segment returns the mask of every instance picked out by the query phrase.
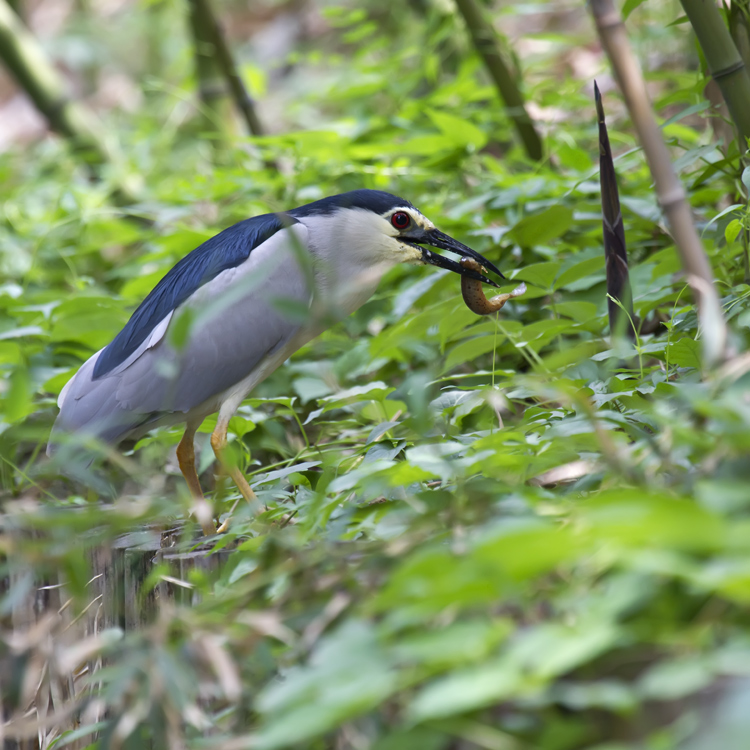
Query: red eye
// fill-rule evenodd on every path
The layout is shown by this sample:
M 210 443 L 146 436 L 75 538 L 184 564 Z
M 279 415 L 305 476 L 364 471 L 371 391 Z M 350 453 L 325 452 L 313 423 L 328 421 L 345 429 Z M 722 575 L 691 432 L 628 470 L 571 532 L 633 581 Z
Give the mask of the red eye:
M 408 226 L 410 222 L 410 218 L 408 214 L 404 212 L 395 212 L 391 218 L 391 222 L 394 227 L 399 230 L 403 230 Z

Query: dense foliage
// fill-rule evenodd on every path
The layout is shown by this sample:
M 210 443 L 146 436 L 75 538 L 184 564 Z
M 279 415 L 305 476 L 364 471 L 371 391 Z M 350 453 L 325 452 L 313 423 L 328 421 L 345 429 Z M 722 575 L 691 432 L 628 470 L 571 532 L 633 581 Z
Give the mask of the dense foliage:
M 414 4 L 314 7 L 318 31 L 270 69 L 245 49 L 243 69 L 275 134 L 254 139 L 202 137 L 195 113 L 190 45 L 180 5 L 145 3 L 71 18 L 55 39 L 57 51 L 75 70 L 118 70 L 134 82 L 137 107 L 102 112 L 125 157 L 94 182 L 64 142 L 54 138 L 0 155 L 0 312 L 2 531 L 1 668 L 5 718 L 23 716 L 56 746 L 143 747 L 422 749 L 739 748 L 749 733 L 750 603 L 750 415 L 745 358 L 709 374 L 700 370 L 701 339 L 691 295 L 652 192 L 650 177 L 581 6 L 551 10 L 509 3 L 495 10 L 496 24 L 508 29 L 522 59 L 525 94 L 543 125 L 547 161 L 529 163 L 454 15 Z M 358 187 L 382 188 L 407 197 L 443 229 L 485 254 L 529 291 L 496 316 L 480 319 L 463 306 L 457 277 L 433 269 L 401 268 L 390 273 L 371 302 L 301 351 L 251 395 L 231 423 L 232 446 L 266 509 L 257 517 L 241 502 L 227 534 L 202 545 L 173 456 L 180 430 L 162 430 L 65 480 L 43 455 L 58 393 L 83 360 L 110 340 L 154 283 L 187 251 L 236 220 Z M 746 350 L 750 313 L 742 238 L 748 218 L 736 145 L 719 141 L 687 25 L 668 25 L 675 4 L 644 3 L 627 23 L 647 68 L 652 95 L 711 257 L 737 352 Z M 628 350 L 608 342 L 596 132 L 590 70 L 596 73 L 605 98 L 621 191 L 637 317 L 663 321 Z M 164 528 L 172 549 L 144 553 L 146 576 L 132 606 L 148 616 L 113 613 L 91 572 L 102 549 L 151 549 Z M 62 612 L 23 629 L 36 588 L 56 584 Z M 136 207 L 114 208 L 109 187 L 130 179 L 143 199 Z M 212 485 L 209 418 L 199 435 L 204 483 Z M 218 480 L 214 500 L 226 513 L 237 498 L 234 487 Z M 228 2 L 222 14 L 246 12 Z

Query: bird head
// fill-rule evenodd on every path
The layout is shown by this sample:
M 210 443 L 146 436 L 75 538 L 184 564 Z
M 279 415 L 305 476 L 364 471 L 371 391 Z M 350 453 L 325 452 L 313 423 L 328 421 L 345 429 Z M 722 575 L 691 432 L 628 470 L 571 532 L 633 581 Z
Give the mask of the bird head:
M 477 252 L 441 231 L 413 205 L 404 199 L 382 191 L 372 190 L 357 190 L 317 201 L 288 212 L 312 229 L 311 240 L 314 245 L 318 237 L 319 253 L 331 261 L 354 260 L 363 265 L 383 264 L 387 266 L 402 263 L 434 265 L 494 286 L 499 286 L 487 277 L 436 252 L 430 248 L 446 250 L 461 257 L 472 258 L 501 277 L 505 278 L 496 266 Z
M 394 208 L 381 217 L 387 222 L 387 235 L 392 237 L 399 251 L 407 254 L 407 262 L 432 265 L 497 286 L 497 284 L 483 275 L 433 251 L 430 247 L 446 250 L 462 257 L 472 258 L 504 279 L 505 277 L 496 266 L 477 252 L 441 231 L 417 209 L 409 205 L 402 205 Z

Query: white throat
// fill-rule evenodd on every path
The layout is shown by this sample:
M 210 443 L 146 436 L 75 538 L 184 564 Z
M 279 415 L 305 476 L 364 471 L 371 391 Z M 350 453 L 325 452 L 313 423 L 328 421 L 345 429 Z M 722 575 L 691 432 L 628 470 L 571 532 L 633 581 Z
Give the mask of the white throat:
M 417 262 L 421 257 L 420 251 L 397 241 L 391 232 L 389 223 L 379 215 L 365 209 L 344 209 L 332 215 L 314 215 L 299 219 L 308 229 L 308 244 L 312 256 L 318 305 L 345 316 L 357 309 L 369 299 L 375 291 L 383 275 L 397 264 L 403 262 Z

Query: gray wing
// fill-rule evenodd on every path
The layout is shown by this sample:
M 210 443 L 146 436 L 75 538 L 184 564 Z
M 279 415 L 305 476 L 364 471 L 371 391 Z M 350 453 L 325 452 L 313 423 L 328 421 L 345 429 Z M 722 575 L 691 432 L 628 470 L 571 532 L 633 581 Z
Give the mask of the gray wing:
M 148 339 L 124 362 L 102 378 L 92 380 L 93 369 L 100 352 L 86 362 L 64 390 L 59 401 L 61 410 L 53 431 L 83 432 L 109 442 L 116 442 L 142 426 L 171 414 L 179 418 L 198 407 L 207 405 L 208 413 L 216 409 L 221 394 L 239 383 L 276 352 L 280 352 L 299 332 L 304 323 L 300 316 L 300 307 L 309 305 L 311 297 L 309 275 L 300 266 L 300 248 L 306 247 L 307 231 L 303 225 L 297 224 L 276 234 L 254 250 L 243 264 L 223 272 L 202 287 L 185 303 L 163 320 Z M 170 329 L 183 324 L 186 310 L 192 321 L 185 344 L 179 349 L 171 343 Z M 293 314 L 283 312 L 283 300 L 292 300 Z

